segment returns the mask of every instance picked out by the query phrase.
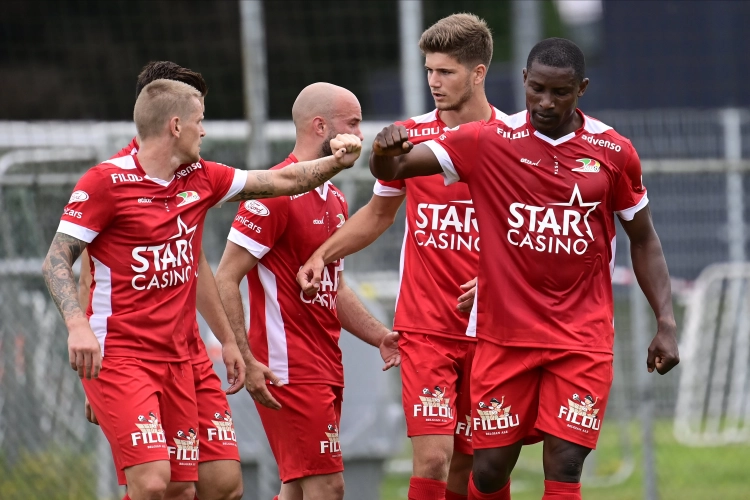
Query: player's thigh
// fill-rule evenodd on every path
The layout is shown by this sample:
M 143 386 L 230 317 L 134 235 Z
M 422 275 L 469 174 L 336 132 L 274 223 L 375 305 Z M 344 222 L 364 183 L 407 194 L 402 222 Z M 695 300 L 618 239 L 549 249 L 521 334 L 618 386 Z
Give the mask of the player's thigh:
M 147 498 L 152 498 L 166 493 L 170 480 L 170 464 L 168 460 L 159 460 L 151 462 L 130 466 L 124 469 L 124 474 L 127 486 L 129 496 L 134 499 Z
M 168 484 L 163 500 L 194 500 L 196 495 L 196 487 L 194 482 L 175 482 L 173 481 Z
M 242 475 L 240 462 L 235 460 L 217 460 L 205 462 L 203 461 L 199 462 L 198 473 L 199 480 L 196 484 L 197 495 L 200 500 L 235 500 L 242 497 L 243 491 Z
M 613 354 L 558 350 L 549 352 L 548 359 L 545 363 L 540 388 L 539 416 L 536 427 L 543 432 L 567 441 L 589 448 L 595 449 L 604 417 L 613 378 Z
M 423 435 L 419 436 L 412 436 L 411 439 L 413 450 L 413 475 L 416 477 L 427 478 L 442 481 L 446 481 L 448 476 L 449 467 L 453 451 L 454 439 L 452 435 Z
M 466 455 L 473 455 L 472 436 L 472 412 L 470 384 L 471 380 L 471 369 L 476 347 L 476 342 L 465 342 L 465 350 L 459 360 L 459 368 L 458 389 L 456 401 L 456 423 L 454 437 L 454 451 Z
M 300 480 L 296 480 L 288 483 L 283 483 L 280 489 L 279 500 L 304 500 L 303 490 L 300 484 Z
M 299 480 L 304 496 L 304 500 L 343 500 L 344 496 L 344 483 L 343 472 L 329 474 L 317 475 L 303 478 Z
M 240 461 L 239 453 L 233 420 L 225 392 L 221 389 L 221 381 L 214 371 L 212 361 L 205 355 L 198 359 L 192 360 L 192 366 L 198 412 L 200 445 L 199 463 L 218 461 L 231 460 Z
M 102 430 L 109 441 L 117 471 L 119 484 L 126 484 L 125 468 L 160 460 L 169 461 L 169 456 L 165 432 L 162 426 L 162 412 L 158 396 L 162 389 L 160 380 L 165 364 L 129 358 L 104 357 L 102 369 L 98 378 L 83 381 L 84 389 Z
M 436 336 L 432 336 L 418 333 L 402 332 L 399 347 L 401 355 L 402 400 L 407 424 L 407 435 L 410 437 L 426 435 L 453 435 L 456 424 L 456 400 L 458 388 L 458 362 L 454 353 L 456 341 Z
M 283 407 L 279 410 L 272 410 L 256 403 L 260 418 L 279 469 L 280 479 L 285 483 L 309 476 L 331 474 L 343 471 L 342 451 L 339 440 L 339 429 L 343 388 L 317 384 L 269 386 L 269 391 Z
M 163 390 L 160 403 L 164 419 L 163 424 L 168 443 L 172 468 L 171 473 L 171 480 L 177 482 L 193 482 L 198 480 L 199 444 L 199 423 L 192 367 L 190 361 L 168 363 L 163 377 Z
M 502 346 L 480 340 L 477 344 L 471 375 L 472 433 L 472 442 L 475 455 L 479 449 L 488 449 L 506 447 L 528 438 L 533 432 L 537 417 L 539 386 L 541 373 L 539 353 L 532 349 Z

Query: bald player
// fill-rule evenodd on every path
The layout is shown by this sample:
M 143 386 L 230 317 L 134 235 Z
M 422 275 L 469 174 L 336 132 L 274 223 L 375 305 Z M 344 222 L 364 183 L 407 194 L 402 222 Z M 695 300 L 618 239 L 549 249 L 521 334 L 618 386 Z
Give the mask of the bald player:
M 344 259 L 331 262 L 324 269 L 320 288 L 314 296 L 304 295 L 295 281 L 297 270 L 325 240 L 343 226 L 348 216 L 348 207 L 343 194 L 329 182 L 304 194 L 260 201 L 252 200 L 241 205 L 232 226 L 225 251 L 216 274 L 216 280 L 224 307 L 235 331 L 245 327 L 239 284 L 247 276 L 250 295 L 250 327 L 248 333 L 249 346 L 256 358 L 273 372 L 267 392 L 264 375 L 248 363 L 248 389 L 253 397 L 278 466 L 282 485 L 278 500 L 342 500 L 344 493 L 342 452 L 338 435 L 344 382 L 341 352 L 337 343 L 342 327 L 364 341 L 379 348 L 386 369 L 400 364 L 398 337 L 370 315 L 343 279 Z M 361 110 L 357 98 L 346 89 L 326 83 L 315 83 L 303 89 L 294 103 L 292 112 L 296 130 L 296 145 L 286 160 L 272 169 L 279 169 L 299 161 L 314 160 L 330 155 L 329 139 L 342 132 L 360 137 Z M 240 345 L 241 352 L 248 352 L 247 346 Z

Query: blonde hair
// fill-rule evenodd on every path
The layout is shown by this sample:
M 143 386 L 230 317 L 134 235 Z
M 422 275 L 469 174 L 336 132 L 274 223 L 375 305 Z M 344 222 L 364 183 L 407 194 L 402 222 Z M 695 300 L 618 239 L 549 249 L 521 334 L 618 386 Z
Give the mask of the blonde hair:
M 419 47 L 423 54 L 432 53 L 444 53 L 453 57 L 460 63 L 468 66 L 472 65 L 483 64 L 488 67 L 492 59 L 493 47 L 493 41 L 491 32 L 484 20 L 473 14 L 467 13 L 459 13 L 443 18 L 424 31 L 419 41 Z
M 175 116 L 184 119 L 194 109 L 191 105 L 194 97 L 199 99 L 203 96 L 198 90 L 185 83 L 173 80 L 157 79 L 145 86 L 137 98 L 134 109 L 134 120 L 139 138 L 144 139 L 158 135 L 163 131 L 165 125 Z

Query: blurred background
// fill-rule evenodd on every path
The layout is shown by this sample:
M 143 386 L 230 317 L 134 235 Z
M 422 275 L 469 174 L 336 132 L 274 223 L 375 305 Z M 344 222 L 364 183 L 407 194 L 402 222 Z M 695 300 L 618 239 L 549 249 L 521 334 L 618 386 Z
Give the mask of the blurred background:
M 627 238 L 619 231 L 614 283 L 616 302 L 616 378 L 599 446 L 584 466 L 584 497 L 614 499 L 747 499 L 747 464 L 750 460 L 750 272 L 746 266 L 750 154 L 750 39 L 743 33 L 750 15 L 750 1 L 515 0 L 269 0 L 265 1 L 109 0 L 4 1 L 0 18 L 0 499 L 119 498 L 106 440 L 84 417 L 82 388 L 67 364 L 66 330 L 44 287 L 39 269 L 73 185 L 86 169 L 121 149 L 136 133 L 131 121 L 136 75 L 149 60 L 170 60 L 202 73 L 209 85 L 203 157 L 242 168 L 267 168 L 287 156 L 295 140 L 290 110 L 298 91 L 315 80 L 349 87 L 362 102 L 366 145 L 383 125 L 433 109 L 417 44 L 421 32 L 440 18 L 458 12 L 473 12 L 486 20 L 493 31 L 495 49 L 485 88 L 491 103 L 509 114 L 524 108 L 520 76 L 529 50 L 540 39 L 557 35 L 575 40 L 587 56 L 589 88 L 579 106 L 632 140 L 641 157 L 653 216 L 672 275 L 682 363 L 664 378 L 645 373 L 646 348 L 655 330 L 653 316 L 630 273 Z M 341 432 L 349 499 L 405 500 L 411 464 L 400 402 L 398 372 L 380 374 L 377 352 L 343 336 L 347 388 Z M 348 279 L 384 323 L 391 323 L 405 219 L 401 215 L 391 229 L 372 246 L 346 260 Z M 278 480 L 265 438 L 247 393 L 230 397 L 243 461 L 246 498 L 272 499 Z M 539 499 L 543 488 L 540 445 L 525 448 L 513 479 L 514 499 Z M 210 213 L 204 237 L 204 251 L 216 269 L 236 207 L 229 204 Z M 371 199 L 373 180 L 363 162 L 335 178 L 354 211 Z M 220 352 L 204 324 L 203 333 L 220 370 Z

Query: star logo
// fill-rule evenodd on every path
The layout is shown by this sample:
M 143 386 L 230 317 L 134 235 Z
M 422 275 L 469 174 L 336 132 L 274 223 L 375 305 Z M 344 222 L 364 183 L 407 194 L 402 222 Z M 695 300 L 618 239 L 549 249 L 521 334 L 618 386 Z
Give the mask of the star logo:
M 570 201 L 566 203 L 555 203 L 549 204 L 555 206 L 566 206 L 573 207 L 575 202 L 579 207 L 588 209 L 583 218 L 583 221 L 586 227 L 586 233 L 593 242 L 594 238 L 588 222 L 588 216 L 601 202 L 584 203 L 582 199 L 578 185 L 576 182 Z

